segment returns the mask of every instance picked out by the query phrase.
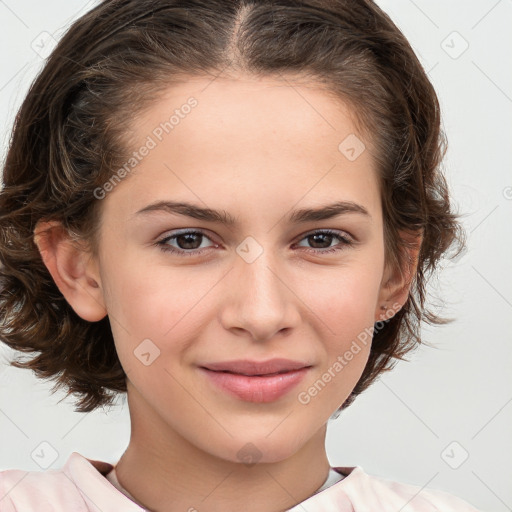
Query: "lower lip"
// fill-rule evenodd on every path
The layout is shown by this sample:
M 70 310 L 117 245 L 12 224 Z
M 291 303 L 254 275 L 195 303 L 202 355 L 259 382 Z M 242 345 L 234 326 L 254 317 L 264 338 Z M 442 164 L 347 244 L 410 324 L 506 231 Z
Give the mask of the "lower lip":
M 274 401 L 283 396 L 299 383 L 305 376 L 309 368 L 305 367 L 300 369 L 280 374 L 276 374 L 267 376 L 250 376 L 209 370 L 201 367 L 201 370 L 216 386 L 232 395 L 249 402 L 266 403 Z

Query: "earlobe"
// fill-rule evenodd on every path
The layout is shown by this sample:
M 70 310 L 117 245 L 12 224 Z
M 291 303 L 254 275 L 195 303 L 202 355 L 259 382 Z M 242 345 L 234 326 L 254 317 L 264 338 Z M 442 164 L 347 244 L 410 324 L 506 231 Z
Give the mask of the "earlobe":
M 56 284 L 66 300 L 78 315 L 85 320 L 92 322 L 99 321 L 107 315 L 100 278 L 95 260 L 87 250 L 84 245 L 73 239 L 60 222 L 54 221 L 48 222 L 38 222 L 34 231 L 34 241 L 38 248 L 44 263 Z
M 396 269 L 386 268 L 382 282 L 377 305 L 375 312 L 375 321 L 386 320 L 395 315 L 407 301 L 415 275 L 417 270 L 419 254 L 423 238 L 422 232 L 411 233 L 402 231 L 400 234 L 401 238 L 406 241 L 407 245 L 406 252 L 406 260 L 403 264 L 402 268 Z

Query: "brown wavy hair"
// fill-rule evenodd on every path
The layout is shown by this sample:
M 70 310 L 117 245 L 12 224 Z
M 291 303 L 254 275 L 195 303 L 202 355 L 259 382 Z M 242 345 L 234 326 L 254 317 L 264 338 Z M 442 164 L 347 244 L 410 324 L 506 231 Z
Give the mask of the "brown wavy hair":
M 102 202 L 95 198 L 94 189 L 104 184 L 123 163 L 129 151 L 130 123 L 136 122 L 137 114 L 157 100 L 159 94 L 176 82 L 192 76 L 214 76 L 222 72 L 241 72 L 263 77 L 308 77 L 351 106 L 363 130 L 370 136 L 378 166 L 383 210 L 386 263 L 399 270 L 407 266 L 407 241 L 399 237 L 399 230 L 424 233 L 409 298 L 402 308 L 376 330 L 367 365 L 345 406 L 420 342 L 420 321 L 436 324 L 451 322 L 426 309 L 426 282 L 450 247 L 458 241 L 458 255 L 464 247 L 465 233 L 451 207 L 447 184 L 440 168 L 446 145 L 440 126 L 440 114 L 437 96 L 412 48 L 395 24 L 371 0 L 105 0 L 75 22 L 65 33 L 32 84 L 16 118 L 3 171 L 3 187 L 0 193 L 0 339 L 15 350 L 33 354 L 29 361 L 13 360 L 10 365 L 33 370 L 38 377 L 55 380 L 53 391 L 63 386 L 76 397 L 76 412 L 86 412 L 113 402 L 118 392 L 126 392 L 126 377 L 116 352 L 108 316 L 97 322 L 87 322 L 77 315 L 59 291 L 42 260 L 32 235 L 38 220 L 58 220 L 75 237 L 88 241 L 95 252 Z

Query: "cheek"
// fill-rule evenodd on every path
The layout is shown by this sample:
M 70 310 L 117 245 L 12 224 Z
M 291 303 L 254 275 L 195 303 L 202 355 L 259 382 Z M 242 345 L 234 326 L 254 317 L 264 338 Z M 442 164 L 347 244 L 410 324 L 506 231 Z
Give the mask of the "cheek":
M 324 323 L 326 329 L 346 339 L 346 334 L 353 333 L 351 329 L 373 325 L 374 320 L 375 308 L 379 293 L 381 274 L 376 265 L 369 264 L 365 265 L 362 261 L 357 264 L 345 266 L 308 283 L 304 288 L 305 302 L 311 309 Z
M 332 274 L 329 278 L 309 287 L 308 306 L 311 311 L 311 324 L 317 326 L 316 336 L 322 343 L 321 351 L 324 355 L 321 363 L 320 378 L 331 390 L 335 406 L 338 399 L 349 393 L 359 378 L 367 362 L 370 350 L 374 323 L 375 307 L 378 297 L 381 275 L 374 265 L 364 265 L 361 261 L 361 265 L 353 265 Z
M 134 351 L 143 340 L 149 339 L 162 351 L 171 351 L 177 353 L 186 349 L 191 340 L 198 336 L 201 325 L 204 320 L 205 311 L 211 309 L 211 297 L 209 293 L 220 279 L 211 272 L 197 273 L 192 277 L 193 272 L 162 266 L 154 265 L 141 268 L 141 263 L 126 259 L 116 265 L 110 265 L 107 273 L 107 308 L 116 345 L 122 362 L 124 354 L 128 364 Z

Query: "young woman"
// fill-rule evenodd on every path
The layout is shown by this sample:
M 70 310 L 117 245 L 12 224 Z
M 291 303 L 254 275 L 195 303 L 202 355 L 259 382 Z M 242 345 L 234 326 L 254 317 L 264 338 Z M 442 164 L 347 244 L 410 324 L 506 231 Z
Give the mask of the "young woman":
M 127 392 L 131 421 L 131 442 L 115 466 L 73 453 L 62 469 L 39 472 L 8 470 L 0 473 L 0 510 L 111 511 L 317 511 L 475 511 L 469 504 L 444 492 L 397 483 L 368 475 L 359 467 L 330 467 L 325 450 L 326 423 L 419 342 L 419 321 L 442 322 L 424 306 L 426 278 L 450 246 L 464 240 L 439 166 L 443 153 L 439 107 L 434 91 L 408 42 L 386 15 L 372 1 L 107 0 L 79 19 L 62 38 L 29 92 L 19 112 L 4 169 L 0 199 L 1 259 L 1 339 L 12 348 L 38 354 L 26 363 L 14 362 L 56 382 L 77 397 L 77 411 L 86 412 L 111 402 L 117 393 Z

